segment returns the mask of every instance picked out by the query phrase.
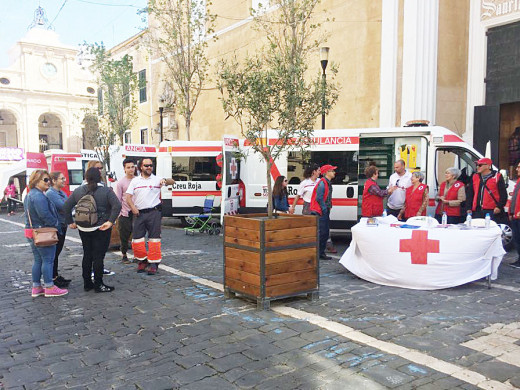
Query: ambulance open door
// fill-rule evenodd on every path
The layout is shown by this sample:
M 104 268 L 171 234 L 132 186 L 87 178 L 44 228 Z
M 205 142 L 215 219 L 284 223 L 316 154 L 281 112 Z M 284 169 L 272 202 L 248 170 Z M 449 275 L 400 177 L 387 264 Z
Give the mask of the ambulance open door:
M 418 171 L 422 172 L 425 176 L 425 183 L 428 183 L 428 172 L 427 168 L 428 154 L 428 133 L 417 132 L 413 134 L 393 134 L 376 133 L 360 134 L 360 139 L 358 167 L 359 173 L 358 204 L 358 219 L 361 215 L 361 209 L 363 189 L 367 179 L 364 170 L 370 165 L 375 165 L 379 170 L 378 185 L 383 189 L 387 188 L 390 176 L 394 171 L 394 163 L 398 160 L 403 160 L 407 170 L 411 172 Z M 386 209 L 386 197 L 383 204 Z
M 221 224 L 224 225 L 224 216 L 238 214 L 240 206 L 240 200 L 241 195 L 240 166 L 240 161 L 238 157 L 239 149 L 239 142 L 238 138 L 231 136 L 224 136 L 223 144 L 222 167 L 222 187 L 221 210 Z

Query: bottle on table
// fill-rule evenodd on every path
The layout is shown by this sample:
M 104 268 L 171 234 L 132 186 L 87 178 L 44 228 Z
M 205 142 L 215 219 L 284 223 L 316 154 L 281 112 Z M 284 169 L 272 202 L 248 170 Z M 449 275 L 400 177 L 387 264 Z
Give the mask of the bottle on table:
M 485 218 L 485 228 L 489 228 L 490 226 L 490 219 L 491 221 L 490 214 L 488 213 L 486 213 Z
M 442 217 L 442 225 L 445 225 L 443 226 L 447 225 L 447 216 L 446 212 L 443 212 Z
M 472 212 L 470 211 L 468 211 L 466 221 L 466 225 L 469 227 L 471 227 L 472 221 Z

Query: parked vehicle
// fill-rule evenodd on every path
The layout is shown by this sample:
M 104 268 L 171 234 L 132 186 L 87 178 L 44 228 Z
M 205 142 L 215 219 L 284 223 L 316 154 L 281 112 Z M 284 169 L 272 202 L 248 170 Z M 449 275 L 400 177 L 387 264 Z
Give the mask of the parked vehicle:
M 161 192 L 163 212 L 163 216 L 178 217 L 185 223 L 188 216 L 198 214 L 207 196 L 211 195 L 215 196 L 214 203 L 214 214 L 220 213 L 220 205 L 221 195 L 220 184 L 217 179 L 221 171 L 217 157 L 222 155 L 222 142 L 218 141 L 165 141 L 160 144 L 157 160 L 157 175 L 164 178 L 172 178 L 177 182 L 172 186 L 164 186 Z
M 462 170 L 460 180 L 466 183 L 476 170 L 475 161 L 483 156 L 452 131 L 442 127 L 428 127 L 376 128 L 358 129 L 316 130 L 313 134 L 312 143 L 304 153 L 298 150 L 294 150 L 282 153 L 271 170 L 272 182 L 280 175 L 286 176 L 289 182 L 288 189 L 290 199 L 294 199 L 306 165 L 312 163 L 320 165 L 330 164 L 338 167 L 333 184 L 331 219 L 331 229 L 347 230 L 357 222 L 361 215 L 361 202 L 363 187 L 366 180 L 364 170 L 369 163 L 375 163 L 379 170 L 378 184 L 383 188 L 387 186 L 396 160 L 403 159 L 408 170 L 424 172 L 429 191 L 429 201 L 428 214 L 433 216 L 435 208 L 435 197 L 443 180 L 446 168 L 454 166 Z M 260 156 L 254 153 L 244 140 L 239 140 L 235 151 L 246 157 L 240 159 L 238 168 L 234 166 L 237 162 L 228 152 L 225 156 L 222 176 L 227 178 L 231 170 L 237 173 L 234 182 L 242 182 L 244 186 L 239 213 L 265 212 L 267 201 L 266 165 Z M 225 182 L 222 191 L 223 204 L 228 203 L 228 197 L 237 193 L 236 189 L 229 190 L 230 183 Z M 504 245 L 510 246 L 510 228 L 504 224 Z M 277 141 L 277 133 L 271 130 L 268 134 L 269 145 L 275 145 Z M 510 194 L 515 184 L 506 177 L 506 185 Z M 301 213 L 301 202 L 296 208 L 296 213 Z

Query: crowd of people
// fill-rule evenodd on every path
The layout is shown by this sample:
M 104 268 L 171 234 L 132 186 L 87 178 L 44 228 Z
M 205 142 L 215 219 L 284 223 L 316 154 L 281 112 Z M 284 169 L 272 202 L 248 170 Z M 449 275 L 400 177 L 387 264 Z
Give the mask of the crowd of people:
M 83 184 L 74 190 L 68 198 L 63 189 L 66 183 L 66 177 L 60 172 L 50 172 L 40 169 L 34 171 L 29 178 L 28 192 L 23 204 L 26 216 L 25 235 L 30 245 L 34 258 L 32 270 L 32 296 L 58 297 L 68 294 L 67 288 L 71 281 L 59 274 L 59 256 L 63 248 L 68 228 L 78 230 L 83 248 L 82 273 L 84 290 L 100 293 L 113 291 L 115 287 L 104 284 L 104 259 L 110 244 L 113 226 L 117 222 L 121 244 L 122 260 L 125 264 L 132 263 L 127 256 L 130 238 L 133 233 L 132 246 L 134 257 L 138 263 L 137 272 L 146 272 L 150 275 L 156 275 L 161 259 L 161 211 L 160 192 L 163 185 L 173 185 L 173 179 L 159 179 L 153 173 L 153 160 L 144 157 L 136 166 L 133 160 L 126 158 L 123 162 L 125 176 L 115 184 L 115 188 L 106 186 L 103 175 L 103 163 L 93 160 L 88 163 Z M 56 230 L 57 241 L 41 243 L 37 242 L 34 235 L 41 228 L 52 228 Z M 146 234 L 148 238 L 148 250 L 146 246 Z

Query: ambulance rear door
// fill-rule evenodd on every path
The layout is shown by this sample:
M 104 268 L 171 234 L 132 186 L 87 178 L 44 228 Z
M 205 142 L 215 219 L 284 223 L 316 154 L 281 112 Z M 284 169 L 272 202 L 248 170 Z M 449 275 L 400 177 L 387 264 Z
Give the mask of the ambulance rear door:
M 224 223 L 224 215 L 234 215 L 239 213 L 240 205 L 240 197 L 246 195 L 240 191 L 240 162 L 239 153 L 240 155 L 239 140 L 237 137 L 225 135 L 223 139 L 223 152 L 221 158 L 222 169 L 221 178 L 221 189 L 222 193 L 221 198 L 221 214 L 220 219 L 222 226 Z
M 422 172 L 425 176 L 424 183 L 429 183 L 429 177 L 432 173 L 428 171 L 428 166 L 430 139 L 430 131 L 402 131 L 404 132 L 372 133 L 361 133 L 359 140 L 359 169 L 358 210 L 358 217 L 361 216 L 361 206 L 363 189 L 367 178 L 364 173 L 365 169 L 372 163 L 379 169 L 379 176 L 377 182 L 381 189 L 387 188 L 390 176 L 394 171 L 394 163 L 398 160 L 403 160 L 407 170 L 411 172 L 418 171 Z M 435 188 L 429 187 L 430 198 L 434 197 Z M 386 209 L 386 197 L 384 200 L 384 206 Z

